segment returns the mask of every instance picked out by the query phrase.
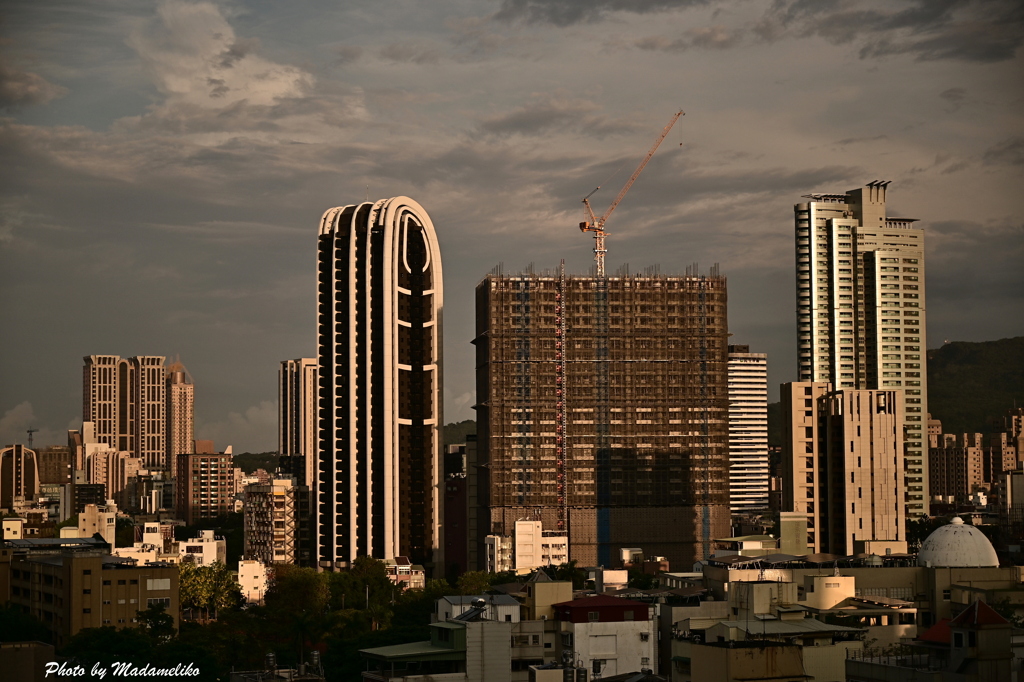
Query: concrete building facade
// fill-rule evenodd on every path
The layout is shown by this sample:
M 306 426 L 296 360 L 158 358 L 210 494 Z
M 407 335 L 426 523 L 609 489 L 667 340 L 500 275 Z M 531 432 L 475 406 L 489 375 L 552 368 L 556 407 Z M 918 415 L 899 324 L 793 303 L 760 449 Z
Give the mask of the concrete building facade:
M 232 450 L 229 445 L 223 453 L 203 452 L 179 456 L 177 459 L 176 510 L 178 517 L 190 525 L 202 519 L 214 518 L 233 511 L 234 503 L 236 470 L 232 463 Z
M 923 229 L 914 225 L 915 219 L 886 216 L 886 182 L 875 182 L 842 194 L 814 194 L 795 206 L 796 230 L 796 273 L 799 382 L 830 382 L 835 389 L 889 389 L 901 391 L 905 401 L 903 435 L 906 476 L 905 500 L 908 513 L 915 517 L 928 512 L 929 495 L 926 422 L 927 408 L 925 261 Z
M 36 452 L 19 443 L 0 449 L 0 508 L 13 510 L 15 506 L 33 502 L 34 498 L 39 493 L 39 471 Z
M 177 472 L 177 455 L 193 453 L 195 436 L 194 427 L 194 383 L 190 374 L 182 363 L 176 362 L 165 369 L 166 393 L 166 417 L 167 435 L 166 440 L 167 448 L 166 459 L 168 472 Z
M 366 555 L 382 559 L 406 555 L 416 564 L 443 566 L 442 507 L 442 330 L 443 288 L 441 259 L 433 224 L 423 207 L 405 196 L 390 199 L 330 209 L 321 220 L 318 241 L 318 440 L 316 519 L 317 562 L 324 569 L 346 568 L 356 557 Z
M 276 478 L 265 484 L 252 484 L 245 487 L 243 511 L 244 516 L 245 558 L 260 561 L 265 564 L 283 563 L 309 565 L 311 560 L 310 495 L 308 486 L 298 485 L 292 478 Z
M 902 493 L 905 483 L 902 441 L 902 399 L 896 390 L 831 390 L 831 385 L 824 382 L 795 382 L 782 385 L 782 408 L 785 433 L 783 459 L 784 511 L 806 513 L 808 544 L 815 552 L 827 552 L 845 556 L 854 554 L 856 543 L 870 541 L 905 542 L 905 501 Z
M 767 355 L 763 353 L 751 353 L 748 345 L 730 345 L 728 359 L 729 426 L 729 485 L 730 507 L 732 513 L 767 510 L 769 503 L 768 421 L 767 414 L 768 396 Z
M 167 470 L 167 412 L 164 356 L 137 356 L 125 359 L 112 355 L 93 355 L 84 357 L 83 378 L 83 421 L 94 423 L 96 440 L 114 450 L 130 452 L 134 456 L 142 459 L 146 467 Z
M 292 467 L 295 473 L 300 475 L 299 484 L 313 487 L 315 478 L 316 447 L 317 439 L 316 428 L 317 358 L 300 358 L 293 360 L 288 360 L 280 362 L 278 386 L 278 454 L 284 457 L 298 458 L 302 466 Z
M 552 273 L 490 274 L 477 287 L 476 324 L 478 449 L 472 465 L 488 476 L 485 499 L 475 500 L 490 509 L 490 534 L 510 537 L 517 519 L 540 519 L 546 528 L 568 532 L 571 556 L 584 565 L 611 564 L 621 547 L 643 546 L 649 553 L 669 557 L 673 564 L 687 564 L 710 553 L 711 538 L 729 534 L 726 280 L 714 270 L 709 274 L 589 277 Z

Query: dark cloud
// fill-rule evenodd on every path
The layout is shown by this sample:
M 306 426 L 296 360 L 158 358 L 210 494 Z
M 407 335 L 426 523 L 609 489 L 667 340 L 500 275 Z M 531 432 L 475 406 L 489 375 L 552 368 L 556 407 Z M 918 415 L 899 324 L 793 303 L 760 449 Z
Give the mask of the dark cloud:
M 1012 59 L 1024 40 L 1024 3 L 1014 0 L 904 0 L 889 3 L 884 10 L 857 0 L 777 0 L 757 24 L 756 31 L 765 40 L 776 40 L 786 35 L 819 36 L 833 44 L 859 44 L 860 58 L 874 58 L 900 54 L 910 54 L 922 61 L 947 59 L 987 63 Z
M 622 11 L 641 14 L 660 11 L 707 5 L 710 0 L 503 0 L 500 8 L 495 17 L 501 20 L 512 21 L 520 20 L 529 23 L 547 23 L 562 27 L 570 25 L 598 20 L 609 12 Z
M 440 50 L 431 47 L 401 43 L 394 43 L 381 48 L 378 53 L 381 58 L 395 62 L 403 62 L 419 64 L 437 64 L 440 60 L 441 54 Z
M 534 95 L 530 102 L 511 112 L 484 119 L 478 127 L 484 133 L 501 136 L 515 135 L 541 135 L 556 131 L 572 131 L 600 137 L 605 135 L 627 132 L 634 129 L 633 125 L 621 119 L 615 119 L 596 113 L 601 107 L 589 100 L 569 97 L 559 94 Z
M 44 104 L 66 93 L 67 89 L 50 83 L 45 79 L 37 74 L 31 72 L 20 70 L 0 60 L 0 109 L 6 109 L 31 105 Z
M 232 68 L 239 61 L 251 53 L 255 53 L 260 48 L 260 41 L 257 39 L 238 39 L 219 55 L 219 66 L 222 68 Z
M 212 98 L 217 98 L 222 97 L 230 91 L 230 89 L 226 84 L 225 79 L 216 79 L 208 76 L 207 83 L 211 89 L 209 95 Z
M 363 48 L 353 45 L 339 45 L 332 50 L 337 56 L 335 60 L 335 64 L 340 65 L 347 65 L 355 62 L 363 55 Z
M 634 42 L 635 46 L 645 50 L 653 50 L 669 52 L 681 52 L 694 47 L 709 49 L 726 49 L 739 45 L 745 36 L 745 32 L 741 29 L 731 29 L 721 25 L 712 26 L 688 30 L 684 37 L 673 39 L 662 36 L 652 36 L 640 39 Z
M 967 94 L 967 89 L 960 87 L 953 87 L 955 88 L 950 88 L 940 93 L 939 97 L 948 102 L 951 106 L 949 111 L 953 112 L 958 110 L 966 100 Z
M 986 164 L 1003 164 L 1015 166 L 1024 166 L 1024 137 L 1017 136 L 1010 138 L 990 147 L 984 152 L 983 159 Z
M 837 141 L 835 144 L 842 146 L 853 144 L 886 140 L 888 139 L 888 135 L 876 135 L 878 136 L 864 137 L 847 138 Z

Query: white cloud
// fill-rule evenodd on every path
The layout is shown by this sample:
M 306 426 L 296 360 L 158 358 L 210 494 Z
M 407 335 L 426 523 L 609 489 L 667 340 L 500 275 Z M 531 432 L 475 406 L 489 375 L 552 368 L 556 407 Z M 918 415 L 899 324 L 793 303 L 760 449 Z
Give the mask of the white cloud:
M 23 401 L 6 412 L 0 420 L 0 447 L 15 443 L 28 444 L 28 429 L 36 429 L 32 436 L 34 447 L 38 448 L 53 445 L 64 445 L 67 441 L 67 433 L 43 425 L 40 419 L 36 416 L 32 404 L 27 401 Z
M 178 0 L 164 0 L 157 7 L 157 20 L 139 27 L 128 37 L 128 43 L 139 55 L 160 91 L 168 97 L 167 104 L 190 104 L 202 107 L 218 108 L 243 100 L 255 105 L 272 105 L 281 99 L 302 96 L 314 83 L 312 76 L 298 68 L 274 63 L 255 54 L 259 41 L 239 39 L 231 26 L 214 4 L 206 2 L 191 3 Z
M 242 413 L 230 412 L 221 421 L 196 425 L 196 438 L 202 440 L 213 440 L 216 451 L 223 451 L 228 445 L 232 446 L 235 454 L 246 452 L 263 452 L 276 450 L 278 419 L 276 403 L 272 401 L 263 401 L 246 409 Z

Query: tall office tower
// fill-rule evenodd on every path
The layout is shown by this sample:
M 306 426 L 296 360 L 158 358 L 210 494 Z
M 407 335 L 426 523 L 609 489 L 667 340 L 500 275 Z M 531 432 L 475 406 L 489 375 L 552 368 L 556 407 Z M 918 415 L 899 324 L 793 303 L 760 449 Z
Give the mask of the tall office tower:
M 908 515 L 928 514 L 929 495 L 926 422 L 927 406 L 925 266 L 923 229 L 914 225 L 916 219 L 887 217 L 885 205 L 887 182 L 875 182 L 843 194 L 807 194 L 808 202 L 795 205 L 799 381 L 829 382 L 837 389 L 902 389 L 905 402 L 903 432 L 907 487 L 905 497 Z
M 299 465 L 287 468 L 299 477 L 299 485 L 313 486 L 316 454 L 316 427 L 317 358 L 301 358 L 281 362 L 279 370 L 278 395 L 279 417 L 279 433 L 278 454 L 283 457 L 296 458 Z
M 767 423 L 768 389 L 767 382 L 767 355 L 762 353 L 751 353 L 746 345 L 729 345 L 728 350 L 729 438 L 729 467 L 730 510 L 734 513 L 766 510 L 769 506 L 769 473 Z
M 116 450 L 130 452 L 134 456 L 142 458 L 146 467 L 167 470 L 166 419 L 166 387 L 164 379 L 164 356 L 138 356 L 125 359 L 110 355 L 94 355 L 84 357 L 83 380 L 83 421 L 95 423 L 97 440 Z
M 414 563 L 433 564 L 438 575 L 443 575 L 442 499 L 442 329 L 443 286 L 440 254 L 432 222 L 421 206 L 405 196 L 327 210 L 321 221 L 318 244 L 318 419 L 316 514 L 317 561 L 322 568 L 343 568 L 362 555 L 383 559 L 407 555 Z
M 783 459 L 784 510 L 807 514 L 808 546 L 816 552 L 827 552 L 845 556 L 861 552 L 883 554 L 906 542 L 905 522 L 902 401 L 897 390 L 833 390 L 830 384 L 823 382 L 796 382 L 782 385 L 782 408 L 785 431 Z
M 165 370 L 166 392 L 166 423 L 167 433 L 166 442 L 167 446 L 166 459 L 168 470 L 174 473 L 177 469 L 176 459 L 179 454 L 192 454 L 195 437 L 194 432 L 194 384 L 191 376 L 183 364 L 175 361 Z
M 715 269 L 709 277 L 688 272 L 686 276 L 609 276 L 602 281 L 590 276 L 524 273 L 509 275 L 493 272 L 477 286 L 476 314 L 478 449 L 473 467 L 490 475 L 484 500 L 490 509 L 490 535 L 511 536 L 518 519 L 541 520 L 544 529 L 568 532 L 571 556 L 583 565 L 610 565 L 622 547 L 641 547 L 647 555 L 667 556 L 674 565 L 688 565 L 710 553 L 710 540 L 729 533 L 726 280 Z

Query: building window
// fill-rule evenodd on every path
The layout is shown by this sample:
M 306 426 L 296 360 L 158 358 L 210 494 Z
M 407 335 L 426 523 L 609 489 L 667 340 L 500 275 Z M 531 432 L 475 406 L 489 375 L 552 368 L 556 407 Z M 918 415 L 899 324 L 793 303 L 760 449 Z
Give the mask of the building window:
M 170 606 L 170 598 L 147 598 L 147 606 L 151 607 L 157 605 L 161 605 L 167 608 Z
M 635 620 L 634 619 L 634 611 L 630 610 L 624 612 L 624 620 L 629 621 Z
M 599 620 L 599 612 L 590 611 L 589 613 L 588 611 L 588 621 L 591 622 L 598 622 Z

